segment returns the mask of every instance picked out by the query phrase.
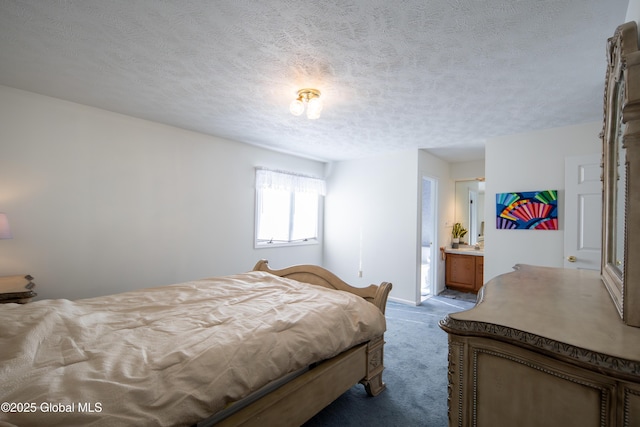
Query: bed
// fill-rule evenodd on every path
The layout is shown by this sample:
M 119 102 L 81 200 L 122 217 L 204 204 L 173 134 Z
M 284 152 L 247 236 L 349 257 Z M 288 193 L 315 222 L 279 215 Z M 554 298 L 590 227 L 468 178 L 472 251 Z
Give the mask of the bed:
M 318 266 L 304 265 L 275 270 L 263 259 L 250 272 L 75 301 L 45 300 L 23 305 L 7 304 L 0 306 L 0 425 L 141 425 L 296 426 L 302 424 L 355 384 L 362 383 L 367 393 L 373 397 L 386 388 L 382 379 L 385 322 L 384 313 L 391 284 L 386 282 L 364 288 L 352 287 L 327 270 Z

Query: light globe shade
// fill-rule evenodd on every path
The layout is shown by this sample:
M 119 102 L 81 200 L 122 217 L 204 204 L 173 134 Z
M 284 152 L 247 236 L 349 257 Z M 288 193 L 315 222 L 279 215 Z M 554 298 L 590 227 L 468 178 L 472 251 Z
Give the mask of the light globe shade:
M 12 236 L 8 221 L 6 214 L 0 212 L 0 239 L 10 239 L 13 237 Z
M 320 116 L 322 109 L 322 103 L 320 99 L 318 98 L 313 98 L 308 101 L 307 108 L 307 115 L 308 119 L 318 119 Z
M 293 115 L 297 116 L 301 115 L 304 111 L 304 105 L 302 101 L 298 99 L 291 101 L 290 107 L 290 111 Z

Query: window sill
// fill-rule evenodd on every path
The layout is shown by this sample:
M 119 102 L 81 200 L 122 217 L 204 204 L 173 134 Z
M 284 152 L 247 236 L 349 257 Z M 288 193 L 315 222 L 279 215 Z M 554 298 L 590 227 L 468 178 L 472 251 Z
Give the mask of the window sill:
M 258 242 L 254 243 L 254 248 L 257 249 L 273 248 L 280 247 L 304 246 L 309 245 L 314 245 L 319 244 L 318 239 L 310 239 L 305 241 L 293 242 L 274 242 L 270 243 L 266 242 Z

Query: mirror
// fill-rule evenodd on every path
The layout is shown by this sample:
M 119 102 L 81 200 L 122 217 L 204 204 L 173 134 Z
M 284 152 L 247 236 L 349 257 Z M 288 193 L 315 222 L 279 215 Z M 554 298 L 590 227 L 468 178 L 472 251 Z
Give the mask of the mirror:
M 640 53 L 638 49 L 638 35 L 636 22 L 629 22 L 618 27 L 614 35 L 608 42 L 608 62 L 605 86 L 604 124 L 601 136 L 603 140 L 603 233 L 601 277 L 623 321 L 631 326 L 640 327 L 640 263 L 628 261 L 640 259 L 640 240 L 628 238 L 640 232 L 640 199 L 635 195 L 640 191 L 637 174 L 640 167 L 640 160 L 638 151 L 640 144 Z
M 624 262 L 624 226 L 625 198 L 626 185 L 625 176 L 626 153 L 623 144 L 624 123 L 622 121 L 622 112 L 621 108 L 624 94 L 624 82 L 620 79 L 614 79 L 611 85 L 610 103 L 611 109 L 607 129 L 607 142 L 605 146 L 604 158 L 606 166 L 604 168 L 608 177 L 604 180 L 608 190 L 606 194 L 605 214 L 607 218 L 605 236 L 607 247 L 604 252 L 603 267 L 606 278 L 605 282 L 611 287 L 610 291 L 612 294 L 620 312 L 622 312 L 622 302 Z M 619 297 L 620 302 L 616 302 Z
M 612 256 L 610 262 L 614 265 L 616 274 L 622 280 L 624 268 L 624 241 L 625 219 L 626 172 L 626 150 L 622 143 L 622 137 L 624 124 L 620 123 L 619 131 L 615 143 L 615 148 L 617 156 L 615 175 L 615 188 L 613 192 L 614 204 L 613 202 L 615 223 L 612 235 L 613 235 Z
M 473 245 L 484 242 L 484 226 L 485 222 L 484 213 L 485 199 L 484 178 L 478 178 L 476 179 L 455 181 L 455 222 L 459 222 L 468 232 L 464 239 L 466 244 Z

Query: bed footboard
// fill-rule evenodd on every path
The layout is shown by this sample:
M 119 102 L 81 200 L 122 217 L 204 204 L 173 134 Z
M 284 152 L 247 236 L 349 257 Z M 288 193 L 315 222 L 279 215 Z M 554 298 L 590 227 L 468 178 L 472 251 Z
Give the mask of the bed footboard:
M 383 282 L 379 285 L 373 285 L 363 288 L 354 287 L 343 281 L 333 273 L 321 267 L 313 265 L 298 265 L 278 270 L 274 270 L 269 267 L 267 260 L 261 260 L 254 266 L 254 271 L 265 271 L 278 276 L 329 288 L 350 292 L 363 298 L 377 306 L 384 315 L 388 296 L 392 287 L 391 283 Z M 381 336 L 368 341 L 366 351 L 366 374 L 359 382 L 363 384 L 369 396 L 375 396 L 379 394 L 386 388 L 382 378 L 382 373 L 384 369 L 384 338 Z

